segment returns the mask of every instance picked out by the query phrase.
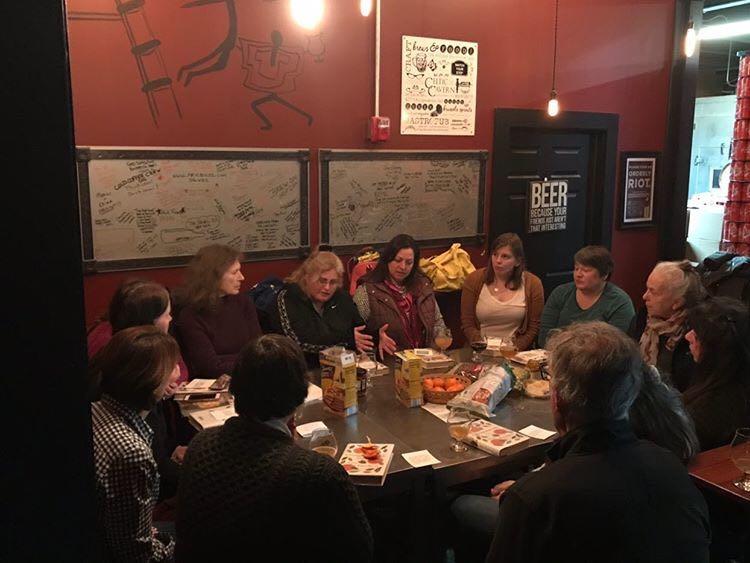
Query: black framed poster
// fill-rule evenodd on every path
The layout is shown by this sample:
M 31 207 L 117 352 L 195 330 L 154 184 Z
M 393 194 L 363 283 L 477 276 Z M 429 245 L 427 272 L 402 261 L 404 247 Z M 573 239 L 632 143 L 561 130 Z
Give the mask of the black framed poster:
M 527 202 L 526 233 L 528 234 L 567 230 L 567 216 L 568 184 L 567 180 L 555 180 L 553 181 L 530 181 L 528 185 Z
M 657 181 L 657 169 L 659 157 L 659 152 L 624 152 L 621 156 L 621 203 L 618 218 L 618 228 L 652 227 L 655 223 L 655 189 Z

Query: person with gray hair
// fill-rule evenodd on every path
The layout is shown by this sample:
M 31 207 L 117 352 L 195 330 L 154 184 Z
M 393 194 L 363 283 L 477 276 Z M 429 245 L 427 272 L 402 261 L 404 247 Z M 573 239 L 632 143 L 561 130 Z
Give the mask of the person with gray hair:
M 642 356 L 646 363 L 656 366 L 663 378 L 682 392 L 689 384 L 695 368 L 695 364 L 690 354 L 689 346 L 684 337 L 688 330 L 686 321 L 688 309 L 705 299 L 707 293 L 702 284 L 698 273 L 688 260 L 659 263 L 654 267 L 646 282 L 646 290 L 643 296 L 645 308 L 640 311 L 629 331 L 631 335 L 639 341 Z
M 500 500 L 496 531 L 486 561 L 490 563 L 512 561 L 623 561 L 634 562 L 657 561 L 708 562 L 710 528 L 706 505 L 679 459 L 671 452 L 649 441 L 637 439 L 631 427 L 629 413 L 643 385 L 642 361 L 636 344 L 619 330 L 603 322 L 572 324 L 550 338 L 551 407 L 559 437 L 548 452 L 548 462 L 542 469 L 525 475 L 503 493 Z

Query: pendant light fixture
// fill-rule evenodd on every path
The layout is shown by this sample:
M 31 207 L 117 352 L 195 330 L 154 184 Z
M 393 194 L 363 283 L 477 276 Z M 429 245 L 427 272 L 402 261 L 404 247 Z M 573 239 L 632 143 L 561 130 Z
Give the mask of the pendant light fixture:
M 557 101 L 556 82 L 556 70 L 557 48 L 558 22 L 559 0 L 555 0 L 555 16 L 554 39 L 553 64 L 552 79 L 552 87 L 549 100 L 547 106 L 547 112 L 549 116 L 554 117 L 558 114 L 560 109 L 558 99 Z

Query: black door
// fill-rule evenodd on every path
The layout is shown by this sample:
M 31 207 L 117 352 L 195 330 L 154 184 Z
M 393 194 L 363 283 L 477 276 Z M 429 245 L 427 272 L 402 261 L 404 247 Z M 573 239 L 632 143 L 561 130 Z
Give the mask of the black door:
M 540 277 L 547 296 L 556 286 L 572 280 L 573 254 L 586 244 L 603 244 L 608 247 L 611 234 L 612 196 L 602 197 L 605 191 L 613 192 L 613 182 L 605 182 L 604 170 L 608 167 L 607 159 L 614 158 L 614 151 L 606 150 L 608 132 L 616 140 L 616 115 L 613 130 L 589 129 L 585 126 L 578 126 L 573 120 L 586 121 L 584 116 L 599 115 L 569 112 L 565 119 L 552 122 L 540 112 L 528 110 L 496 110 L 492 199 L 490 221 L 490 242 L 502 232 L 516 232 L 523 240 L 528 269 Z M 529 232 L 529 195 L 531 182 L 554 182 L 567 181 L 567 206 L 564 230 Z
M 510 146 L 495 152 L 495 158 L 507 159 L 507 173 L 502 178 L 495 178 L 492 194 L 492 216 L 490 221 L 493 239 L 501 233 L 510 231 L 518 234 L 522 238 L 529 270 L 542 278 L 545 296 L 560 284 L 571 280 L 573 256 L 580 247 L 585 246 L 586 198 L 589 162 L 589 135 L 582 133 L 562 133 L 522 128 L 517 128 L 510 131 Z M 528 196 L 530 183 L 535 181 L 552 182 L 557 180 L 567 180 L 567 217 L 564 230 L 528 233 Z

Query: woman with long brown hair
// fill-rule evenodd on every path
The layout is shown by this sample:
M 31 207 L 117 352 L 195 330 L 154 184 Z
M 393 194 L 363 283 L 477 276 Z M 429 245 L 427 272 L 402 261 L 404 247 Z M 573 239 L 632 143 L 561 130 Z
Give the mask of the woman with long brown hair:
M 513 338 L 518 350 L 526 350 L 532 347 L 538 334 L 541 316 L 544 304 L 544 290 L 539 278 L 525 269 L 525 256 L 522 241 L 515 233 L 505 233 L 498 236 L 491 245 L 490 265 L 475 271 L 466 278 L 462 291 L 461 302 L 461 325 L 468 343 L 482 336 Z
M 178 294 L 179 311 L 175 327 L 191 377 L 213 378 L 231 372 L 240 351 L 247 342 L 262 335 L 255 307 L 249 296 L 240 293 L 243 276 L 240 263 L 241 253 L 225 245 L 210 245 L 200 249 L 189 265 L 184 286 Z
M 362 278 L 362 283 L 354 293 L 354 300 L 363 319 L 366 323 L 366 332 L 376 339 L 380 357 L 401 350 L 432 345 L 439 329 L 444 329 L 445 325 L 434 295 L 432 283 L 422 272 L 419 266 L 420 252 L 416 242 L 410 235 L 400 234 L 387 243 L 380 253 L 380 257 L 374 270 Z

